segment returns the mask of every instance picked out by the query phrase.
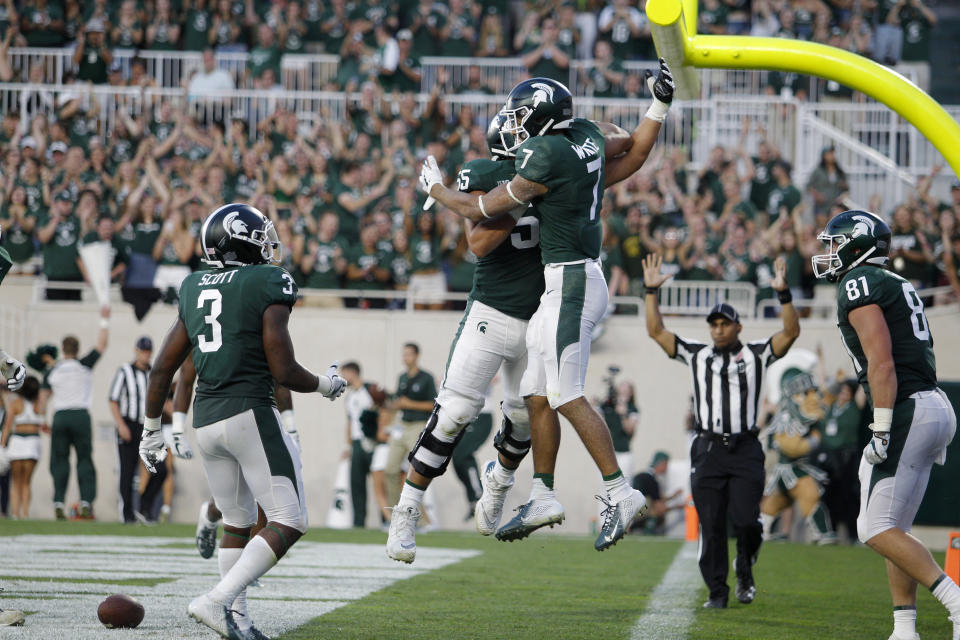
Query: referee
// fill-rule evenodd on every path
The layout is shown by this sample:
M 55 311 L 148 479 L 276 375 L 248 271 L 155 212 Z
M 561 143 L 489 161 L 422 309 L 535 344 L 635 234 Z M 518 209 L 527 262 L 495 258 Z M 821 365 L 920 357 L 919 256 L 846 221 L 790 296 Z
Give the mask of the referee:
M 692 494 L 701 525 L 700 571 L 710 591 L 705 608 L 727 608 L 729 588 L 726 582 L 729 566 L 727 540 L 728 514 L 737 538 L 737 558 L 734 562 L 737 576 L 736 598 L 744 605 L 752 602 L 756 593 L 752 571 L 762 539 L 759 509 L 764 486 L 764 455 L 757 437 L 758 428 L 756 424 L 764 368 L 786 353 L 800 333 L 799 321 L 786 280 L 786 263 L 779 257 L 774 264 L 775 276 L 770 285 L 777 293 L 782 306 L 783 329 L 768 339 L 744 344 L 738 339 L 742 328 L 737 311 L 727 303 L 716 304 L 708 316 L 712 345 L 682 338 L 665 329 L 658 305 L 657 289 L 672 276 L 660 273 L 662 257 L 649 255 L 643 259 L 647 332 L 668 355 L 688 365 L 692 374 L 697 436 L 691 445 L 691 476 Z
M 139 446 L 141 438 L 146 397 L 147 377 L 149 372 L 153 346 L 150 337 L 144 336 L 138 339 L 135 345 L 135 357 L 133 362 L 122 365 L 114 376 L 109 397 L 110 408 L 117 428 L 117 442 L 120 465 L 119 484 L 119 495 L 121 500 L 123 521 L 128 524 L 136 522 L 133 499 L 133 481 L 139 466 Z

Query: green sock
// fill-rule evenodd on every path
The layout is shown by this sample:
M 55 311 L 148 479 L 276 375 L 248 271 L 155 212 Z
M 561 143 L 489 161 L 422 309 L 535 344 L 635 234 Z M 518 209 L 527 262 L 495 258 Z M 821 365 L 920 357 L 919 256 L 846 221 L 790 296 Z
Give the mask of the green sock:
M 535 473 L 533 477 L 535 480 L 540 479 L 547 488 L 551 490 L 554 488 L 554 474 L 539 473 Z

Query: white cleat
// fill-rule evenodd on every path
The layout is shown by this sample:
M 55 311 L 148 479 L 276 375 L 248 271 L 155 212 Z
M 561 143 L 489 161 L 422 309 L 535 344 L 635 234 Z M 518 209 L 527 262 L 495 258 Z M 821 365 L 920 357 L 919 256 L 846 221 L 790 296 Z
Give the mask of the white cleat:
M 475 522 L 477 530 L 481 535 L 488 536 L 494 534 L 499 526 L 506 494 L 513 485 L 514 481 L 512 475 L 509 484 L 501 484 L 494 478 L 493 473 L 496 463 L 495 459 L 484 463 L 484 470 L 481 476 L 481 481 L 483 492 L 475 507 Z
M 522 540 L 541 527 L 548 526 L 552 527 L 557 524 L 561 524 L 565 518 L 565 513 L 563 507 L 555 497 L 534 499 L 517 509 L 518 514 L 496 532 L 496 539 L 504 541 Z
M 905 636 L 897 635 L 894 631 L 891 635 L 888 640 L 920 640 L 920 636 L 918 634 L 914 634 L 909 636 Z
M 208 595 L 204 594 L 194 599 L 188 606 L 188 613 L 191 618 L 215 631 L 223 638 L 230 640 L 245 640 L 245 635 L 238 628 L 231 611 L 227 606 L 214 601 Z
M 210 502 L 206 501 L 201 504 L 199 513 L 195 539 L 197 548 L 202 558 L 207 559 L 211 558 L 215 551 L 217 544 L 217 535 L 218 526 L 215 522 L 210 526 L 207 516 L 207 510 Z
M 409 564 L 414 561 L 416 554 L 416 547 L 415 534 L 417 523 L 421 515 L 420 509 L 413 507 L 400 508 L 396 506 L 392 508 L 392 513 L 386 548 L 386 555 L 392 559 Z
M 646 511 L 646 499 L 640 491 L 633 489 L 630 496 L 613 505 L 601 496 L 597 496 L 606 506 L 604 512 L 604 522 L 595 543 L 596 551 L 602 551 L 614 545 L 623 537 L 635 518 L 640 516 Z

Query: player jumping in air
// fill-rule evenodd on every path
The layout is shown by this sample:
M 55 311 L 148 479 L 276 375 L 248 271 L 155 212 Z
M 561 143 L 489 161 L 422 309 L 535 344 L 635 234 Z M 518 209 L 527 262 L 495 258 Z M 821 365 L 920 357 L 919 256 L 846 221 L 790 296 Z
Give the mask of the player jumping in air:
M 213 269 L 189 275 L 180 289 L 179 317 L 169 330 L 148 381 L 145 424 L 139 455 L 152 473 L 168 452 L 160 432 L 160 412 L 174 374 L 190 353 L 198 376 L 194 415 L 197 443 L 211 491 L 223 515 L 224 537 L 219 556 L 221 580 L 211 591 L 194 599 L 187 609 L 192 618 L 232 640 L 264 637 L 253 625 L 244 633 L 238 628 L 231 609 L 237 597 L 255 580 L 268 571 L 308 529 L 299 451 L 282 425 L 273 397 L 274 381 L 300 393 L 318 392 L 332 400 L 342 394 L 345 385 L 334 364 L 325 375 L 315 376 L 296 361 L 287 325 L 298 289 L 289 273 L 274 264 L 280 244 L 271 222 L 257 210 L 245 204 L 229 204 L 209 214 L 201 229 L 202 258 Z M 257 518 L 257 503 L 268 517 L 268 525 L 251 539 L 250 531 Z
M 921 299 L 910 282 L 885 268 L 892 234 L 887 224 L 875 214 L 863 211 L 846 211 L 832 218 L 817 238 L 828 246 L 828 253 L 811 257 L 815 276 L 837 282 L 838 320 L 842 342 L 851 357 L 859 380 L 873 408 L 872 437 L 864 450 L 860 466 L 861 504 L 857 525 L 859 539 L 885 558 L 894 611 L 894 629 L 890 640 L 912 640 L 916 638 L 916 594 L 918 582 L 927 588 L 947 609 L 953 625 L 953 640 L 960 640 L 960 588 L 940 569 L 923 543 L 909 533 L 925 491 L 933 463 L 945 464 L 946 450 L 956 431 L 956 415 L 944 392 L 938 388 L 932 336 Z
M 462 193 L 445 188 L 434 158 L 427 158 L 420 178 L 425 193 L 474 223 L 496 218 L 532 203 L 540 219 L 540 246 L 546 290 L 528 328 L 528 365 L 521 382 L 520 393 L 526 399 L 530 417 L 535 473 L 531 498 L 516 517 L 498 532 L 498 539 L 521 539 L 540 527 L 563 521 L 564 511 L 553 492 L 553 474 L 559 442 L 559 424 L 546 408 L 557 410 L 571 422 L 603 475 L 607 493 L 605 522 L 594 546 L 601 551 L 616 543 L 645 504 L 642 494 L 630 487 L 619 468 L 607 427 L 583 395 L 592 329 L 607 307 L 608 290 L 598 262 L 601 236 L 600 208 L 605 184 L 605 139 L 600 126 L 588 120 L 573 117 L 572 95 L 560 82 L 538 77 L 516 85 L 502 110 L 501 139 L 504 151 L 514 154 L 514 178 L 483 195 Z M 638 169 L 655 142 L 673 94 L 673 80 L 662 60 L 660 75 L 650 84 L 655 100 L 646 117 L 633 133 L 633 143 L 627 155 Z

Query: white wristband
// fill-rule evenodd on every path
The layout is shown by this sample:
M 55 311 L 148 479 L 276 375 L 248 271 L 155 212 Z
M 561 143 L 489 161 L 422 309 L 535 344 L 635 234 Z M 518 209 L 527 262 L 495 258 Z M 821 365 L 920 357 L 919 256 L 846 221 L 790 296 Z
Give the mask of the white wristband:
M 322 395 L 329 393 L 332 387 L 332 381 L 327 375 L 321 375 L 317 377 L 319 379 L 318 386 L 316 391 Z
M 104 329 L 109 328 L 109 320 L 105 318 L 101 318 L 99 322 L 100 329 Z
M 174 412 L 172 416 L 172 433 L 177 434 L 183 434 L 186 422 L 186 412 Z
M 296 426 L 294 412 L 291 408 L 280 413 L 281 422 L 285 430 L 289 433 L 296 432 Z
M 161 427 L 161 419 L 159 416 L 154 418 L 146 417 L 144 419 L 144 431 L 148 431 L 153 432 L 158 431 Z
M 482 215 L 484 216 L 484 218 L 488 219 L 491 217 L 486 213 L 482 198 L 482 195 L 478 197 L 478 206 Z
M 645 115 L 646 118 L 662 123 L 665 121 L 669 108 L 669 104 L 663 102 L 655 98 L 654 98 Z
M 509 196 L 518 204 L 526 207 L 529 204 L 519 199 L 513 194 L 512 189 L 510 183 L 507 183 L 506 190 Z
M 873 414 L 873 423 L 872 427 L 873 431 L 889 432 L 891 430 L 893 413 L 893 409 L 887 408 L 875 408 Z

